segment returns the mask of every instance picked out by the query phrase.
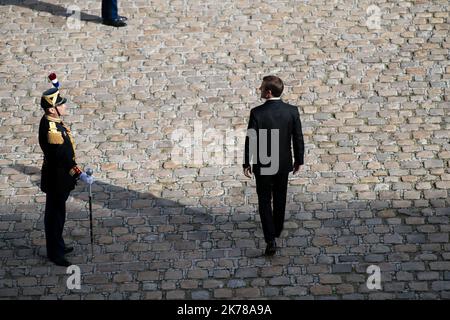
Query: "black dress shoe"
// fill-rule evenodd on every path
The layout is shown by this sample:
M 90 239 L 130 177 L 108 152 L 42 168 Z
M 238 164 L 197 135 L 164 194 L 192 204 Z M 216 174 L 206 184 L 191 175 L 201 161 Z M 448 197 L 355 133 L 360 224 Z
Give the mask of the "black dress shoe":
M 268 256 L 273 256 L 276 252 L 276 244 L 275 240 L 268 242 L 267 245 L 265 252 L 265 255 Z
M 129 19 L 127 17 L 123 16 L 118 16 L 118 20 L 119 19 L 123 21 L 127 21 Z
M 67 254 L 73 252 L 74 248 L 72 247 L 65 247 L 64 250 L 64 254 Z
M 55 258 L 49 259 L 50 261 L 59 266 L 62 266 L 67 267 L 71 265 L 71 263 L 67 260 L 64 258 L 63 258 L 59 257 L 61 258 Z
M 103 19 L 103 24 L 110 26 L 118 27 L 122 27 L 127 25 L 124 21 L 119 18 L 117 19 L 111 20 L 107 19 Z

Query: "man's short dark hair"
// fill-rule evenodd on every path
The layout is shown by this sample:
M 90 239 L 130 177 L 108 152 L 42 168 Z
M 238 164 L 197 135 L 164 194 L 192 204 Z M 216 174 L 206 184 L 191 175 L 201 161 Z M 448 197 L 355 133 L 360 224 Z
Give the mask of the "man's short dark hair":
M 273 93 L 271 94 L 275 97 L 279 97 L 282 94 L 284 87 L 283 81 L 278 77 L 274 76 L 266 76 L 263 78 L 264 86 L 265 90 L 269 90 Z

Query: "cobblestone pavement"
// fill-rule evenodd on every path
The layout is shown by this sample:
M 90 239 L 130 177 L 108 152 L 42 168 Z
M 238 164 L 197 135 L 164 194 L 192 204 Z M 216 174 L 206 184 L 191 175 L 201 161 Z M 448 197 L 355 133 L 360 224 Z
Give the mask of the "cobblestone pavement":
M 450 299 L 450 201 L 449 4 L 447 0 L 401 1 L 256 1 L 248 0 L 120 1 L 120 13 L 129 17 L 129 27 L 117 29 L 99 23 L 100 1 L 26 0 L 0 0 L 0 299 L 176 299 Z M 286 81 L 284 100 L 299 106 L 307 152 L 301 174 L 290 178 L 287 219 L 276 258 L 269 259 L 262 256 L 265 245 L 257 211 L 254 181 L 243 177 L 239 160 L 206 161 L 221 153 L 207 148 L 222 145 L 228 155 L 242 154 L 242 143 L 225 146 L 222 140 L 211 140 L 212 133 L 243 132 L 250 109 L 260 103 L 256 92 L 263 75 L 276 74 Z M 45 77 L 54 70 L 69 101 L 70 114 L 64 118 L 74 132 L 79 164 L 92 167 L 98 180 L 94 187 L 94 258 L 90 254 L 86 188 L 78 186 L 69 200 L 65 237 L 76 249 L 69 259 L 82 269 L 81 290 L 68 290 L 66 270 L 46 262 L 42 212 L 45 197 L 38 189 L 42 155 L 37 142 L 37 128 L 42 113 L 38 104 L 41 93 L 50 86 Z M 195 127 L 202 126 L 200 143 L 208 157 L 179 163 L 172 158 L 176 130 L 182 128 L 183 138 L 195 136 Z M 370 264 L 381 267 L 381 289 L 369 290 L 366 284 Z M 81 21 L 65 17 L 69 4 L 81 7 Z

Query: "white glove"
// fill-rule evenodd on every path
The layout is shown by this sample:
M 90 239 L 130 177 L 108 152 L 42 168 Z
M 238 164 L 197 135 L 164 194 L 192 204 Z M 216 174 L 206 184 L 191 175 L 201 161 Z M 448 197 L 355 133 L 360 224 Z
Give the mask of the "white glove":
M 90 185 L 94 182 L 94 177 L 92 176 L 87 175 L 85 172 L 82 172 L 79 177 L 81 181 L 82 181 Z

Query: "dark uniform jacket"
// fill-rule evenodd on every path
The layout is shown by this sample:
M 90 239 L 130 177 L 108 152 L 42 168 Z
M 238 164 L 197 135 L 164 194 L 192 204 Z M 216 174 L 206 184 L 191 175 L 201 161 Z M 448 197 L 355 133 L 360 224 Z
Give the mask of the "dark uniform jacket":
M 253 164 L 253 173 L 260 174 L 262 167 L 271 167 L 271 162 L 261 161 L 260 146 L 265 145 L 267 152 L 262 152 L 263 156 L 273 157 L 278 156 L 279 164 L 277 173 L 288 172 L 293 171 L 292 148 L 296 165 L 304 165 L 304 143 L 301 123 L 297 107 L 283 102 L 282 100 L 267 100 L 264 104 L 252 109 L 250 113 L 250 117 L 248 125 L 248 129 L 254 129 L 256 132 L 257 140 L 256 155 L 252 154 L 249 144 L 249 136 L 246 137 L 244 160 L 243 167 L 245 168 Z M 278 141 L 272 141 L 271 136 L 271 130 L 278 129 Z M 274 154 L 270 152 L 273 143 L 278 143 L 278 155 Z M 267 129 L 267 139 L 261 139 L 261 133 L 260 129 Z
M 63 123 L 60 119 L 54 118 L 48 115 L 44 115 L 40 121 L 39 132 L 39 143 L 44 155 L 44 159 L 41 174 L 41 190 L 46 193 L 62 193 L 69 192 L 74 189 L 78 176 L 82 173 L 77 164 L 75 158 L 74 143 L 70 131 Z

